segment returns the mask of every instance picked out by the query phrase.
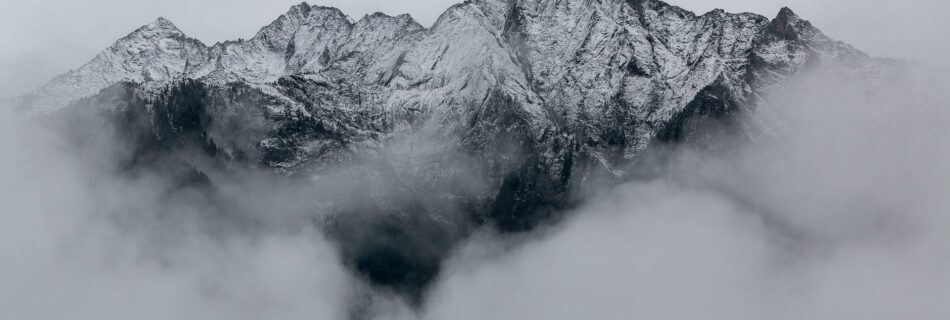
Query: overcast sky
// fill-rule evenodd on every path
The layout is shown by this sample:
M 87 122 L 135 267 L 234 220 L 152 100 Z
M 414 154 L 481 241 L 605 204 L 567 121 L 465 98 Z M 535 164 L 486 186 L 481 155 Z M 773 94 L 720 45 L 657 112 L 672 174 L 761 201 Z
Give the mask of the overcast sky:
M 209 44 L 224 40 L 251 37 L 261 27 L 272 21 L 300 0 L 40 0 L 22 1 L 0 0 L 0 37 L 4 42 L 0 49 L 0 96 L 7 97 L 26 92 L 44 83 L 55 75 L 80 66 L 117 39 L 160 16 L 170 19 L 184 32 Z M 946 39 L 950 39 L 950 31 L 942 21 L 950 6 L 950 2 L 939 0 L 669 0 L 669 2 L 697 12 L 706 12 L 718 7 L 734 12 L 749 11 L 773 17 L 782 6 L 788 6 L 833 37 L 851 44 L 874 55 L 921 60 L 944 66 L 949 64 L 942 59 L 950 55 Z M 355 18 L 377 11 L 393 14 L 410 13 L 424 25 L 430 25 L 448 6 L 462 0 L 310 0 L 311 4 L 336 6 Z

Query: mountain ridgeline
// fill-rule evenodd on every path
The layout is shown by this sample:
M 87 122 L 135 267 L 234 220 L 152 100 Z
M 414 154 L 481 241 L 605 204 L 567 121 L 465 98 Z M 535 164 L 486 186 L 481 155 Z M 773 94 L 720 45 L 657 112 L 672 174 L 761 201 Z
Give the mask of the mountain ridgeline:
M 249 39 L 207 45 L 186 35 L 163 17 L 122 38 L 85 65 L 18 99 L 21 111 L 71 124 L 94 113 L 112 126 L 128 147 L 123 172 L 158 170 L 173 180 L 213 194 L 221 180 L 239 170 L 254 170 L 297 182 L 295 190 L 313 190 L 305 205 L 295 206 L 301 220 L 316 225 L 338 244 L 346 264 L 371 283 L 420 301 L 428 284 L 438 275 L 441 262 L 457 244 L 476 229 L 488 227 L 507 233 L 528 231 L 558 221 L 564 211 L 581 202 L 596 186 L 630 179 L 632 166 L 652 145 L 693 144 L 715 149 L 722 133 L 744 138 L 763 134 L 775 119 L 768 114 L 766 98 L 808 68 L 825 68 L 851 79 L 881 78 L 901 68 L 899 62 L 874 58 L 827 36 L 786 8 L 773 19 L 749 13 L 733 14 L 718 10 L 701 15 L 655 0 L 470 0 L 450 7 L 430 28 L 423 27 L 407 15 L 393 16 L 377 13 L 354 21 L 336 9 L 300 3 Z M 266 218 L 255 212 L 239 214 L 250 226 Z M 222 212 L 252 209 L 226 208 Z

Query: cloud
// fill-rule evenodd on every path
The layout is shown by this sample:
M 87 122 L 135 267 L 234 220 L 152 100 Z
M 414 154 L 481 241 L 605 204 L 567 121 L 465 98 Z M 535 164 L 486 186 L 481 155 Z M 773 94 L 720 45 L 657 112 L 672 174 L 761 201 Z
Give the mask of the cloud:
M 762 271 L 779 261 L 769 253 L 767 229 L 751 215 L 744 214 L 730 202 L 699 192 L 690 192 L 660 182 L 626 187 L 584 210 L 581 217 L 553 235 L 521 247 L 502 257 L 484 259 L 460 258 L 449 276 L 433 294 L 432 308 L 427 315 L 432 319 L 577 319 L 581 318 L 716 319 L 755 319 L 765 315 L 757 300 L 767 290 L 772 279 Z
M 338 319 L 346 317 L 346 304 L 360 288 L 342 265 L 335 248 L 316 230 L 305 228 L 263 234 L 245 233 L 214 234 L 200 228 L 198 218 L 183 218 L 187 213 L 204 208 L 188 200 L 172 200 L 162 197 L 163 181 L 147 177 L 130 179 L 114 174 L 108 161 L 115 156 L 110 148 L 89 144 L 77 149 L 54 132 L 14 117 L 4 107 L 0 125 L 0 201 L 4 207 L 0 229 L 0 283 L 0 318 L 9 319 L 302 319 Z M 176 207 L 161 205 L 166 201 L 177 201 Z
M 576 212 L 570 222 L 524 241 L 486 235 L 473 240 L 453 258 L 433 294 L 425 319 L 567 319 L 590 318 L 702 319 L 943 319 L 950 310 L 940 299 L 950 294 L 950 202 L 945 195 L 950 186 L 948 107 L 945 82 L 912 76 L 871 93 L 839 78 L 816 75 L 799 80 L 772 103 L 784 122 L 781 132 L 723 155 L 683 147 L 664 163 L 673 168 L 656 178 L 633 182 L 610 191 Z
M 786 94 L 772 98 L 771 108 L 779 115 L 774 133 L 726 154 L 683 148 L 669 154 L 659 175 L 628 183 L 600 194 L 561 225 L 527 235 L 498 235 L 484 229 L 453 254 L 420 311 L 354 277 L 322 230 L 301 226 L 300 203 L 308 194 L 252 174 L 232 179 L 221 190 L 230 205 L 281 214 L 253 219 L 253 228 L 241 224 L 249 215 L 227 216 L 236 220 L 234 228 L 217 228 L 201 218 L 210 208 L 186 189 L 166 198 L 169 187 L 160 175 L 123 176 L 116 174 L 114 162 L 124 147 L 110 139 L 77 148 L 62 136 L 4 113 L 0 115 L 0 202 L 4 206 L 0 232 L 0 319 L 330 319 L 353 318 L 396 319 L 656 318 L 669 319 L 943 319 L 950 311 L 943 298 L 950 296 L 950 166 L 950 96 L 944 76 L 914 74 L 869 91 L 863 82 L 816 75 L 791 84 Z M 23 53 L 38 49 L 30 42 L 73 38 L 55 30 L 23 38 Z M 51 10 L 53 17 L 81 8 L 65 6 Z M 157 7 L 146 7 L 137 14 L 153 14 Z M 352 10 L 370 10 L 353 1 Z M 60 50 L 43 57 L 63 58 Z M 89 7 L 81 12 L 106 15 Z M 42 2 L 32 10 L 40 10 L 52 2 Z

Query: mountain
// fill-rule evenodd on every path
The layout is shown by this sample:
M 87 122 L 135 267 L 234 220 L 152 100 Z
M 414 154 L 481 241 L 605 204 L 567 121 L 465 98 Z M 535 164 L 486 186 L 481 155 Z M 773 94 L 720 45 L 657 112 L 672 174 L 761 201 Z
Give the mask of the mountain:
M 81 68 L 66 73 L 19 99 L 23 109 L 36 116 L 77 117 L 78 110 L 95 110 L 113 118 L 140 158 L 156 163 L 171 154 L 197 171 L 208 172 L 209 162 L 248 165 L 295 177 L 341 177 L 349 186 L 340 188 L 333 206 L 315 206 L 329 234 L 339 241 L 348 262 L 373 282 L 418 294 L 438 271 L 439 264 L 457 242 L 478 226 L 489 225 L 506 232 L 526 231 L 557 220 L 561 212 L 582 200 L 591 185 L 630 178 L 630 167 L 651 145 L 693 143 L 715 149 L 719 132 L 752 138 L 781 121 L 769 113 L 767 98 L 807 69 L 821 68 L 872 85 L 901 69 L 900 62 L 875 58 L 831 38 L 786 7 L 773 19 L 749 13 L 735 14 L 717 10 L 701 15 L 655 0 L 469 0 L 450 7 L 430 28 L 423 27 L 407 15 L 393 16 L 377 13 L 354 21 L 335 8 L 298 4 L 249 39 L 208 45 L 188 37 L 163 17 L 125 36 Z

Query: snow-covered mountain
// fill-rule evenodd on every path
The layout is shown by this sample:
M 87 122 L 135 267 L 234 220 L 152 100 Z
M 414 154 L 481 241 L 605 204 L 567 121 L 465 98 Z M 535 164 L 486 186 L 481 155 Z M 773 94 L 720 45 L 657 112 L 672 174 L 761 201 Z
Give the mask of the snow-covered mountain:
M 432 248 L 431 242 L 459 237 L 464 224 L 491 222 L 503 230 L 526 230 L 551 218 L 592 180 L 625 178 L 627 166 L 652 144 L 703 140 L 704 129 L 712 126 L 754 137 L 778 120 L 769 115 L 765 98 L 807 68 L 825 68 L 872 85 L 900 68 L 900 63 L 875 58 L 829 37 L 786 7 L 773 19 L 749 13 L 733 14 L 718 10 L 699 15 L 657 0 L 467 0 L 448 9 L 430 28 L 423 27 L 407 15 L 393 16 L 377 13 L 355 21 L 336 9 L 300 3 L 249 39 L 208 45 L 188 37 L 163 17 L 122 38 L 84 66 L 55 78 L 51 82 L 18 100 L 32 114 L 59 114 L 90 105 L 127 115 L 121 119 L 139 119 L 136 129 L 150 134 L 149 144 L 169 149 L 197 147 L 218 158 L 260 166 L 295 175 L 319 175 L 359 158 L 378 157 L 391 163 L 385 172 L 407 172 L 423 183 L 399 188 L 399 197 L 426 199 L 411 203 L 412 210 L 387 206 L 383 191 L 368 197 L 380 203 L 366 210 L 389 211 L 405 226 L 436 226 L 446 231 L 425 238 L 400 237 L 402 256 L 419 257 L 413 248 L 425 247 L 441 258 L 453 241 Z M 390 177 L 353 170 L 351 174 L 402 185 L 406 181 L 401 173 Z M 464 208 L 466 223 L 446 218 L 447 207 Z M 465 165 L 445 165 L 447 153 L 464 160 Z M 477 188 L 461 187 L 461 181 L 477 180 Z M 342 231 L 336 236 L 345 240 L 352 235 Z
M 487 96 L 498 95 L 511 100 L 537 136 L 547 130 L 569 130 L 571 135 L 584 135 L 600 146 L 590 151 L 610 167 L 604 130 L 619 130 L 623 143 L 619 154 L 629 160 L 647 145 L 658 131 L 706 90 L 723 89 L 724 99 L 749 107 L 755 95 L 812 64 L 833 64 L 862 69 L 887 68 L 886 63 L 831 39 L 786 8 L 773 20 L 753 14 L 732 14 L 719 10 L 698 16 L 686 10 L 657 1 L 603 0 L 599 1 L 477 0 L 454 5 L 431 28 L 424 28 L 407 15 L 393 17 L 378 13 L 354 21 L 337 9 L 299 4 L 248 40 L 224 42 L 209 46 L 189 37 L 162 17 L 122 38 L 84 66 L 59 76 L 19 101 L 33 112 L 46 113 L 60 109 L 77 99 L 92 96 L 107 87 L 123 80 L 157 88 L 177 79 L 195 79 L 215 87 L 241 82 L 298 106 L 306 103 L 280 91 L 279 80 L 294 78 L 304 82 L 343 84 L 369 96 L 354 105 L 339 103 L 320 107 L 363 109 L 382 106 L 398 113 L 422 112 L 441 128 L 456 127 L 476 115 Z

